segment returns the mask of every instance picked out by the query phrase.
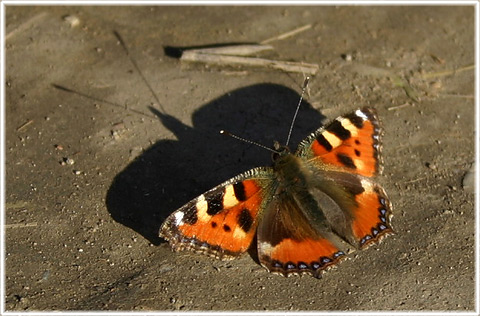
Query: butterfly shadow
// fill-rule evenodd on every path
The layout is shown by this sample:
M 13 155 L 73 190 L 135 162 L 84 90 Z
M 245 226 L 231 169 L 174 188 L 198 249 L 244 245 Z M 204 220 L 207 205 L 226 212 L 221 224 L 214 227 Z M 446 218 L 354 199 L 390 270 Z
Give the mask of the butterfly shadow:
M 155 245 L 159 245 L 163 241 L 158 235 L 159 228 L 167 216 L 185 203 L 217 185 L 242 172 L 257 166 L 267 166 L 271 164 L 271 153 L 265 149 L 221 135 L 219 131 L 224 130 L 271 147 L 275 139 L 285 144 L 291 120 L 300 96 L 293 90 L 277 84 L 259 84 L 232 91 L 202 106 L 193 113 L 192 120 L 193 127 L 189 126 L 172 116 L 150 108 L 151 112 L 157 116 L 161 124 L 173 133 L 177 140 L 161 140 L 147 149 L 115 177 L 107 193 L 106 206 L 114 220 L 134 230 Z M 299 112 L 293 131 L 290 146 L 293 152 L 301 140 L 320 126 L 324 117 L 308 103 L 304 101 Z M 249 252 L 254 257 L 255 253 Z

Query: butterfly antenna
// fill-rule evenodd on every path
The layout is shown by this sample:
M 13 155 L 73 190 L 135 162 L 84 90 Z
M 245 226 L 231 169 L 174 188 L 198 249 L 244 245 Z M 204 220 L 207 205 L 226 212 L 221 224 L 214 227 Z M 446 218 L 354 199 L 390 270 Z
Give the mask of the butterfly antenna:
M 306 90 L 309 82 L 310 78 L 311 77 L 307 76 L 304 81 L 303 85 L 300 99 L 296 108 L 296 110 L 291 123 L 290 128 L 285 146 L 288 146 L 291 136 L 291 135 L 296 118 Z
M 256 142 L 242 138 L 242 137 L 236 135 L 224 130 L 221 130 L 220 133 L 221 134 L 228 136 L 229 136 L 238 140 L 242 141 L 246 143 L 252 144 L 265 149 L 274 153 L 280 154 L 280 152 Z

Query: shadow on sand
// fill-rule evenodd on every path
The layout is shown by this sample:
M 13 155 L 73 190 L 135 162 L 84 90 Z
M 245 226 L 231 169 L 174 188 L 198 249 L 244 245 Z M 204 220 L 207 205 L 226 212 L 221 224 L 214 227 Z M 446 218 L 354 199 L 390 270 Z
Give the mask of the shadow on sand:
M 113 219 L 139 233 L 155 245 L 159 245 L 163 240 L 157 236 L 161 224 L 168 215 L 187 202 L 209 189 L 234 176 L 253 167 L 271 165 L 271 153 L 263 149 L 219 134 L 222 129 L 251 140 L 257 141 L 271 147 L 275 139 L 284 144 L 287 136 L 290 123 L 300 96 L 294 90 L 275 84 L 259 84 L 235 90 L 204 105 L 194 112 L 192 117 L 193 127 L 187 126 L 172 116 L 150 109 L 160 122 L 176 136 L 177 140 L 162 140 L 151 146 L 116 176 L 109 189 L 106 198 L 107 207 Z M 324 117 L 308 103 L 304 102 L 301 106 L 293 132 L 290 147 L 293 152 L 301 140 L 320 126 Z

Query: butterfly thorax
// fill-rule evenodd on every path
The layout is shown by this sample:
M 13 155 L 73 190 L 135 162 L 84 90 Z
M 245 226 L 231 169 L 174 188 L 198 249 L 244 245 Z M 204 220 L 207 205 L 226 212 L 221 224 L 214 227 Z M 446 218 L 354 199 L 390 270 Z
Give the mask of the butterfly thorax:
M 288 187 L 290 189 L 297 188 L 297 189 L 306 187 L 307 181 L 307 173 L 304 164 L 301 159 L 297 156 L 291 153 L 288 147 L 282 147 L 279 152 L 279 153 L 274 156 L 273 168 L 277 177 L 278 181 L 284 189 Z

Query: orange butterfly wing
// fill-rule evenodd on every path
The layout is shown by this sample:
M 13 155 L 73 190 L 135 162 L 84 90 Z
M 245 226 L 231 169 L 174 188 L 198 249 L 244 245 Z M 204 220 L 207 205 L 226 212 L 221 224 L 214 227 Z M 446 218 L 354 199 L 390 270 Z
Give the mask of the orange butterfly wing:
M 373 108 L 362 108 L 343 117 L 337 118 L 325 127 L 318 130 L 305 139 L 299 146 L 296 154 L 308 160 L 315 160 L 327 165 L 335 166 L 339 168 L 343 168 L 345 172 L 359 174 L 364 176 L 371 177 L 381 173 L 382 166 L 380 140 L 383 132 L 380 127 L 378 118 L 376 112 Z
M 320 277 L 322 271 L 339 262 L 346 255 L 341 249 L 341 242 L 325 224 L 326 222 L 316 206 L 314 201 L 293 192 L 280 192 L 275 200 L 270 203 L 258 228 L 258 254 L 261 264 L 271 272 L 287 276 L 291 274 L 310 274 L 316 277 Z M 314 218 L 312 211 L 317 211 L 318 218 Z
M 187 249 L 206 254 L 222 259 L 231 259 L 246 251 L 254 238 L 261 211 L 272 196 L 271 187 L 273 173 L 270 168 L 255 168 L 225 182 L 194 199 L 170 215 L 161 226 L 159 236 L 169 241 L 172 248 L 176 251 Z
M 297 155 L 307 160 L 311 169 L 322 169 L 324 180 L 328 179 L 333 186 L 340 185 L 345 193 L 340 194 L 332 193 L 332 198 L 341 206 L 350 197 L 354 202 L 343 206 L 344 213 L 351 217 L 349 231 L 359 247 L 363 248 L 378 241 L 384 236 L 393 232 L 390 221 L 392 215 L 391 204 L 383 188 L 373 181 L 373 177 L 382 172 L 381 147 L 381 141 L 382 131 L 375 109 L 366 107 L 336 119 L 325 127 L 318 130 L 305 139 L 299 146 Z M 325 191 L 331 190 L 323 182 L 318 185 Z
M 168 217 L 160 229 L 160 236 L 167 240 L 175 251 L 187 249 L 224 259 L 231 259 L 246 251 L 257 234 L 259 260 L 269 271 L 285 275 L 307 273 L 319 278 L 320 272 L 340 261 L 344 256 L 345 241 L 358 247 L 363 248 L 377 241 L 393 231 L 390 224 L 391 205 L 382 187 L 371 179 L 381 172 L 380 149 L 381 129 L 375 111 L 370 108 L 364 108 L 337 119 L 325 127 L 314 132 L 301 143 L 295 155 L 285 152 L 280 154 L 273 168 L 257 168 L 246 172 L 216 187 L 186 204 Z

